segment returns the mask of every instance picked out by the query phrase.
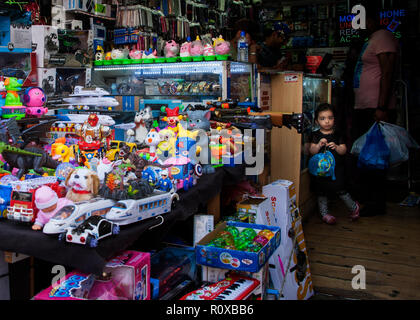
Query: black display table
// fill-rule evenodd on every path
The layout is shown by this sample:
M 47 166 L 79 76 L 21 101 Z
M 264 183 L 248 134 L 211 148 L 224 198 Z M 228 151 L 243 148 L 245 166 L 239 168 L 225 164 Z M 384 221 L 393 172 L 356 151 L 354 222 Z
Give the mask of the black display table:
M 151 218 L 141 222 L 121 227 L 120 233 L 116 236 L 110 237 L 99 241 L 98 247 L 94 248 L 76 244 L 59 242 L 56 236 L 47 235 L 40 231 L 33 231 L 30 226 L 7 220 L 0 220 L 0 250 L 15 252 L 32 256 L 50 262 L 78 269 L 87 273 L 101 274 L 107 260 L 121 250 L 125 249 L 138 239 L 142 234 L 155 226 L 156 229 L 161 228 L 165 225 L 180 220 L 184 220 L 196 213 L 199 206 L 207 204 L 208 201 L 221 192 L 223 185 L 232 185 L 244 179 L 244 166 L 217 168 L 215 174 L 201 176 L 196 186 L 187 191 L 179 191 L 180 200 L 173 211 L 162 216 L 164 220 L 163 224 L 160 218 Z

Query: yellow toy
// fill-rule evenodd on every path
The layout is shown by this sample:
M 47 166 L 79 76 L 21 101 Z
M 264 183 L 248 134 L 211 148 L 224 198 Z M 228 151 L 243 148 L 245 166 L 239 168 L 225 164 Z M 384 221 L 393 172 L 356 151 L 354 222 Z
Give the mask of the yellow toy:
M 51 146 L 51 157 L 55 160 L 63 162 L 69 162 L 75 159 L 74 152 L 73 148 L 69 147 L 65 145 L 66 139 L 65 137 L 60 137 L 62 138 L 57 138 L 53 144 Z
M 116 140 L 111 140 L 109 147 L 111 149 L 106 152 L 106 158 L 111 161 L 115 161 L 119 159 L 120 157 L 119 152 L 120 154 L 120 149 L 126 145 L 130 148 L 130 152 L 134 152 L 137 151 L 137 147 L 136 143 L 132 143 Z

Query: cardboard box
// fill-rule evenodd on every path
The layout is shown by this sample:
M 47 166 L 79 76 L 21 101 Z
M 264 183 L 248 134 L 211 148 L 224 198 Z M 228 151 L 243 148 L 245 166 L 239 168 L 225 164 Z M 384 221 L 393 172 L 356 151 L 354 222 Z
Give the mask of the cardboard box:
M 297 295 L 297 290 L 300 290 L 289 271 L 291 267 L 289 268 L 290 261 L 297 258 L 292 255 L 295 251 L 295 242 L 298 238 L 302 250 L 307 251 L 304 248 L 304 238 L 299 210 L 296 204 L 296 189 L 292 182 L 285 180 L 278 180 L 268 185 L 264 186 L 262 192 L 268 199 L 272 207 L 272 211 L 267 211 L 268 214 L 262 215 L 257 215 L 256 223 L 278 226 L 285 232 L 281 232 L 281 240 L 280 245 L 269 260 L 270 268 L 270 276 L 274 288 L 282 293 L 282 288 L 287 288 L 285 296 L 288 299 L 296 299 L 302 297 Z M 308 276 L 303 280 L 312 285 L 309 266 L 309 262 L 307 261 Z M 307 293 L 306 298 L 311 297 L 310 289 Z
M 205 236 L 209 233 L 214 229 L 214 215 L 194 215 L 194 225 L 193 244 L 195 245 Z
M 67 28 L 66 27 L 66 19 L 65 8 L 62 6 L 56 5 L 58 6 L 52 6 L 51 11 L 51 25 L 58 28 L 63 29 Z
M 252 272 L 257 272 L 268 260 L 280 243 L 280 228 L 271 226 L 243 223 L 228 221 L 220 224 L 210 233 L 201 240 L 195 247 L 197 264 L 213 267 L 227 269 Z M 209 242 L 216 238 L 219 233 L 228 226 L 233 226 L 237 228 L 241 231 L 245 228 L 251 228 L 258 232 L 264 229 L 268 229 L 275 234 L 259 252 L 250 252 L 206 246 Z
M 298 218 L 291 224 L 295 232 L 295 240 L 294 245 L 289 255 L 290 257 L 286 272 L 284 279 L 280 279 L 283 283 L 280 293 L 280 300 L 308 300 L 314 293 L 312 280 L 306 246 L 302 227 L 301 218 Z M 278 270 L 275 269 L 276 272 L 270 272 L 270 275 L 277 273 L 278 274 Z
M 263 219 L 263 217 L 270 216 L 272 215 L 272 209 L 270 201 L 265 197 L 250 197 L 244 200 L 237 203 L 237 214 L 242 221 L 246 221 L 249 223 L 256 223 L 266 225 L 275 225 L 270 223 L 270 219 Z
M 58 32 L 58 28 L 53 26 L 33 25 L 31 29 L 32 29 L 32 44 L 35 52 L 37 56 L 37 67 L 46 67 L 51 56 L 52 55 L 57 53 L 59 49 Z
M 43 89 L 47 96 L 52 96 L 55 94 L 56 86 L 56 68 L 37 68 L 38 81 L 38 85 L 43 88 Z
M 35 300 L 87 300 L 89 295 L 90 290 L 93 285 L 95 280 L 95 276 L 91 274 L 88 274 L 77 271 L 73 271 L 68 274 L 62 279 L 58 281 L 51 286 L 45 289 L 32 298 Z
M 222 280 L 226 278 L 229 273 L 240 274 L 240 275 L 256 279 L 260 281 L 259 286 L 255 288 L 252 294 L 258 299 L 264 300 L 266 291 L 268 287 L 269 281 L 269 266 L 267 262 L 258 272 L 242 272 L 234 271 L 227 269 L 216 268 L 204 266 L 202 266 L 202 282 L 209 282 L 214 283 Z

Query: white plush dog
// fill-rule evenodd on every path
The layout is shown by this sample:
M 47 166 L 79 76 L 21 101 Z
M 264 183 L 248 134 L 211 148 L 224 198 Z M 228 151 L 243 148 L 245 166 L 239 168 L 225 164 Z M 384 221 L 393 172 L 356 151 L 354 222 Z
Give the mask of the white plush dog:
M 98 194 L 100 181 L 97 174 L 92 170 L 84 168 L 80 168 L 74 170 L 70 172 L 66 179 L 65 184 L 69 189 L 66 194 L 66 198 L 72 200 L 73 202 L 77 202 L 89 200 L 96 196 Z

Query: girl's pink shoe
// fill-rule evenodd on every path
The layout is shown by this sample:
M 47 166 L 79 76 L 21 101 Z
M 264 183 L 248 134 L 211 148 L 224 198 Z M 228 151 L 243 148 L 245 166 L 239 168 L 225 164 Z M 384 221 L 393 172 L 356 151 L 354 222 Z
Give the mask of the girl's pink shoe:
M 356 207 L 354 211 L 350 213 L 350 219 L 353 221 L 357 220 L 360 216 L 360 204 L 356 201 L 355 200 L 356 206 Z
M 336 218 L 333 216 L 329 214 L 327 214 L 323 216 L 322 219 L 325 223 L 332 225 L 336 224 Z

